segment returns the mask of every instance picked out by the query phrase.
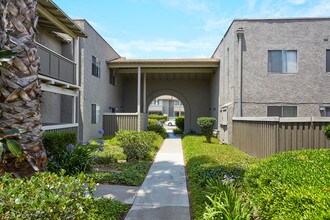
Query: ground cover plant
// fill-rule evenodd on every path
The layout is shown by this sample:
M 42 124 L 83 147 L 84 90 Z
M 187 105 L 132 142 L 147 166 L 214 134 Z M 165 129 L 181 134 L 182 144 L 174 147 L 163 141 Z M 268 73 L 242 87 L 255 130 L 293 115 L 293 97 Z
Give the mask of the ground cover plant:
M 205 138 L 202 136 L 196 136 L 188 135 L 183 138 L 183 147 L 186 164 L 186 169 L 188 177 L 188 185 L 191 201 L 191 206 L 194 219 L 203 219 L 203 213 L 207 211 L 206 208 L 210 202 L 205 195 L 208 194 L 207 189 L 207 184 L 210 180 L 219 178 L 223 179 L 225 176 L 232 177 L 237 185 L 237 187 L 241 187 L 244 173 L 249 165 L 255 162 L 255 159 L 249 156 L 232 146 L 226 145 L 220 145 L 217 139 L 213 138 L 210 144 L 205 142 Z
M 119 202 L 109 199 L 103 199 L 97 200 L 92 197 L 92 193 L 94 189 L 94 184 L 92 180 L 81 174 L 75 177 L 66 175 L 62 172 L 58 175 L 53 173 L 46 172 L 44 173 L 37 173 L 29 179 L 20 179 L 11 177 L 9 173 L 0 178 L 0 211 L 1 219 L 121 219 L 128 210 L 128 206 Z
M 330 149 L 324 149 L 322 150 L 306 150 L 281 153 L 262 160 L 251 166 L 246 175 L 244 183 L 249 198 L 256 210 L 256 214 L 265 219 L 330 219 Z

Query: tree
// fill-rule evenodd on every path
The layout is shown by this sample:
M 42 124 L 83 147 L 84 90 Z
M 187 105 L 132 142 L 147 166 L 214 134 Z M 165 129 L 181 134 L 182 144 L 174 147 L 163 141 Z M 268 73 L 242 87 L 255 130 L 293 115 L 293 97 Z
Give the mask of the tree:
M 12 51 L 17 55 L 10 61 L 5 61 L 0 63 L 0 133 L 4 133 L 9 130 L 18 129 L 27 130 L 21 136 L 18 142 L 33 163 L 38 167 L 40 171 L 45 171 L 47 158 L 42 142 L 41 117 L 40 107 L 41 91 L 40 83 L 38 79 L 38 74 L 40 66 L 40 60 L 37 54 L 37 49 L 35 39 L 37 30 L 36 29 L 38 18 L 36 14 L 37 0 L 0 0 L 0 50 Z M 0 164 L 0 171 L 15 172 L 24 176 L 29 176 L 35 173 L 26 159 L 24 164 L 17 167 L 10 160 L 5 164 Z
M 201 117 L 197 119 L 197 123 L 200 127 L 203 135 L 205 136 L 206 140 L 207 143 L 211 143 L 211 139 L 213 134 L 213 128 L 216 121 L 216 119 L 212 117 Z

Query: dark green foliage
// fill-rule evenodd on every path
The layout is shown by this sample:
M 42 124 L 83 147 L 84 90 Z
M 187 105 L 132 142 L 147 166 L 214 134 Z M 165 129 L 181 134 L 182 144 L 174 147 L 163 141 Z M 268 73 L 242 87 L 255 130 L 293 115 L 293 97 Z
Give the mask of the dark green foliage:
M 163 124 L 166 120 L 167 122 L 168 117 L 166 115 L 162 115 L 152 114 L 148 116 L 148 119 L 154 119 L 161 122 Z
M 247 220 L 251 219 L 251 207 L 248 202 L 244 202 L 243 198 L 239 195 L 236 188 L 235 183 L 228 182 L 230 181 L 235 179 L 231 179 L 228 181 L 226 177 L 223 180 L 220 176 L 216 179 L 210 179 L 206 187 L 206 191 L 208 194 L 207 198 L 209 200 L 204 213 L 203 216 L 205 220 L 213 220 L 220 219 L 231 220 L 235 219 L 240 220 Z
M 173 130 L 173 134 L 177 135 L 178 134 L 183 134 L 183 131 L 181 129 L 177 128 L 176 128 L 174 129 Z
M 176 127 L 180 129 L 182 132 L 183 134 L 184 130 L 184 116 L 178 116 L 180 117 L 176 117 L 175 120 Z
M 158 134 L 152 131 L 144 132 L 122 130 L 118 132 L 117 133 L 117 139 L 120 143 L 120 145 L 123 149 L 127 159 L 127 161 L 148 160 L 152 160 L 154 154 L 158 149 L 159 146 L 154 142 L 158 140 Z
M 123 185 L 138 186 L 142 184 L 146 175 L 147 175 L 149 169 L 152 163 L 149 161 L 136 161 L 138 162 L 116 163 L 112 164 L 113 166 L 113 171 L 86 173 L 87 176 L 92 178 L 96 182 L 104 184 L 118 184 Z
M 330 124 L 328 125 L 323 127 L 324 134 L 326 135 L 329 140 L 330 138 Z
M 21 134 L 25 132 L 25 130 L 15 129 L 13 130 L 9 130 L 3 133 L 0 133 L 0 163 L 2 163 L 5 158 L 5 155 L 10 153 L 16 157 L 17 158 L 26 157 L 26 155 L 23 155 L 23 150 L 22 146 L 14 139 L 19 139 Z
M 29 179 L 19 179 L 10 177 L 8 173 L 0 178 L 0 211 L 1 219 L 115 219 L 120 219 L 127 213 L 129 206 L 110 199 L 94 199 L 91 194 L 95 188 L 92 180 L 83 174 L 74 177 L 61 174 L 62 175 L 51 174 L 52 173 L 38 173 Z
M 255 161 L 255 159 L 238 150 L 234 147 L 227 145 L 220 145 L 216 139 L 210 144 L 204 142 L 202 136 L 186 136 L 183 140 L 183 147 L 186 164 L 186 168 L 189 180 L 188 182 L 188 186 L 191 197 L 192 210 L 193 214 L 193 219 L 203 219 L 203 214 L 205 211 L 207 199 L 205 195 L 207 192 L 206 188 L 207 182 L 211 179 L 216 179 L 225 175 L 230 176 L 234 175 L 236 183 L 240 186 L 246 169 L 249 165 Z
M 148 131 L 152 131 L 156 133 L 157 133 L 163 137 L 161 138 L 165 138 L 164 139 L 168 137 L 166 130 L 163 126 L 155 124 L 156 125 L 151 124 L 153 125 L 148 125 L 147 129 Z
M 159 120 L 153 119 L 148 119 L 148 126 L 153 125 L 157 125 L 158 121 Z
M 245 176 L 244 184 L 250 200 L 257 209 L 259 214 L 265 219 L 330 219 L 330 149 L 325 150 L 306 150 L 281 153 L 262 160 L 252 166 L 248 171 Z
M 91 191 L 94 187 L 90 179 L 88 179 L 82 174 L 76 177 L 65 176 L 48 173 L 35 173 L 37 174 L 29 179 L 15 179 L 9 176 L 8 174 L 0 178 L 0 184 L 1 188 L 0 193 L 0 212 L 3 219 L 50 219 L 48 218 L 57 219 L 59 218 L 64 219 L 84 219 L 95 216 L 97 210 L 91 207 L 93 200 L 92 196 L 86 198 L 86 192 Z
M 123 149 L 119 146 L 120 144 L 117 139 L 116 137 L 110 136 L 105 136 L 104 138 L 103 136 L 104 144 L 104 151 L 97 151 L 96 154 L 97 157 L 95 158 L 93 163 L 101 165 L 102 164 L 108 164 L 113 163 L 118 161 L 116 160 L 125 160 L 126 158 L 125 154 L 123 153 Z M 96 148 L 100 145 L 95 140 L 91 141 L 91 146 L 95 146 L 93 147 Z
M 64 151 L 66 151 L 67 146 L 70 144 L 75 144 L 77 141 L 77 137 L 76 133 L 72 132 L 46 132 L 43 137 L 43 143 L 48 156 L 50 156 L 60 154 Z
M 66 170 L 66 174 L 71 175 L 80 173 L 89 170 L 94 159 L 94 151 L 95 151 L 93 147 L 85 145 L 81 145 L 73 146 L 72 144 L 72 149 L 69 149 L 64 151 L 60 154 L 56 154 L 49 157 L 48 165 L 48 169 L 50 172 L 54 172 L 58 173 L 61 169 Z
M 200 127 L 203 135 L 205 136 L 207 143 L 211 143 L 211 139 L 213 134 L 213 127 L 216 121 L 216 119 L 212 117 L 201 117 L 197 119 L 197 123 Z

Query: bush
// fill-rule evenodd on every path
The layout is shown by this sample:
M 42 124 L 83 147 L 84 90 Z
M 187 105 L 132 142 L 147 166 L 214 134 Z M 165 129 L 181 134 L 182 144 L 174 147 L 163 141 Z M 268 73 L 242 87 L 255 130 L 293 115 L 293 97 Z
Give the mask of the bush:
M 257 210 L 259 215 L 265 219 L 330 219 L 330 215 L 329 211 L 330 203 L 330 149 L 325 150 L 306 150 L 281 153 L 262 160 L 257 163 L 246 172 L 244 183 L 246 189 L 250 200 Z
M 148 116 L 148 119 L 153 119 L 159 121 L 163 124 L 164 122 L 168 120 L 168 117 L 166 115 L 162 115 L 152 114 Z
M 168 137 L 167 133 L 165 128 L 159 125 L 155 124 L 156 125 L 148 125 L 147 129 L 148 131 L 152 131 L 156 133 L 157 133 L 163 137 L 161 138 L 165 138 L 164 139 Z
M 154 132 L 142 132 L 134 131 L 120 130 L 117 134 L 117 138 L 120 143 L 121 147 L 122 147 L 127 158 L 127 161 L 146 160 L 151 160 L 150 155 L 155 149 L 154 141 L 157 139 L 157 134 Z
M 155 126 L 156 126 L 158 122 L 158 120 L 154 119 L 148 119 L 148 126 L 152 126 L 150 125 Z
M 183 134 L 183 131 L 181 129 L 177 128 L 176 128 L 174 129 L 173 130 L 173 134 L 177 135 L 178 134 Z
M 216 119 L 212 117 L 201 117 L 197 119 L 197 123 L 200 127 L 203 135 L 205 136 L 207 143 L 211 143 L 211 138 L 213 134 L 213 127 L 216 121 Z
M 49 157 L 48 166 L 48 171 L 57 173 L 61 170 L 65 170 L 67 175 L 79 174 L 77 173 L 84 172 L 88 170 L 89 170 L 94 159 L 94 151 L 93 147 L 86 145 L 80 145 L 74 146 L 73 144 L 69 144 L 67 148 L 68 149 L 64 151 L 60 154 L 57 154 Z
M 323 128 L 324 134 L 328 137 L 326 138 L 330 139 L 330 125 L 326 125 L 328 126 L 324 126 Z
M 77 134 L 73 132 L 45 132 L 43 136 L 43 142 L 47 155 L 48 156 L 57 155 L 55 154 L 60 154 L 64 151 L 66 151 L 66 149 L 69 144 L 73 144 L 77 142 Z
M 123 217 L 125 216 L 129 209 L 129 206 L 121 203 L 112 199 L 104 198 L 95 199 L 91 207 L 97 210 L 96 213 L 97 219 L 109 219 L 111 220 L 124 219 Z
M 175 120 L 176 127 L 180 129 L 182 132 L 183 134 L 184 130 L 184 116 L 178 116 L 180 117 L 176 117 Z
M 7 174 L 1 177 L 0 178 L 0 184 L 1 188 L 0 193 L 0 214 L 2 219 L 49 219 L 50 217 L 55 219 L 59 218 L 64 219 L 86 219 L 92 217 L 94 217 L 97 211 L 95 208 L 91 208 L 94 200 L 91 196 L 91 192 L 94 188 L 93 182 L 82 174 L 75 177 L 45 173 L 35 173 L 37 174 L 29 179 L 14 179 Z
M 113 163 L 118 161 L 119 160 L 125 160 L 126 156 L 123 152 L 123 148 L 119 146 L 120 144 L 117 139 L 116 137 L 110 136 L 105 136 L 107 137 L 103 137 L 104 143 L 104 151 L 98 151 L 95 153 L 97 157 L 94 159 L 93 163 L 101 165 Z M 94 140 L 92 140 L 90 145 L 94 146 L 94 149 L 98 147 L 99 143 Z
M 224 175 L 224 178 L 213 179 L 209 180 L 207 185 L 206 190 L 208 194 L 207 199 L 208 197 L 209 202 L 206 207 L 206 211 L 204 212 L 203 216 L 205 220 L 224 219 L 233 219 L 246 220 L 251 219 L 251 207 L 248 202 L 244 202 L 241 196 L 239 196 L 236 188 L 234 183 L 231 181 L 235 180 Z

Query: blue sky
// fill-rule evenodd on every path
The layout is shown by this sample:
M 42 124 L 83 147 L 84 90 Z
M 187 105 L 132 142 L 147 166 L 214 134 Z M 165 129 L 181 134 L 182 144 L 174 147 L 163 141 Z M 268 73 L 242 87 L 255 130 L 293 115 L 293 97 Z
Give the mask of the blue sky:
M 330 0 L 243 0 L 239 1 L 217 0 L 92 0 L 52 0 L 72 18 L 84 18 L 90 22 L 93 26 L 110 44 L 120 55 L 129 58 L 184 58 L 211 57 L 216 47 L 233 19 L 238 18 L 263 18 L 298 17 L 321 17 L 330 16 Z

